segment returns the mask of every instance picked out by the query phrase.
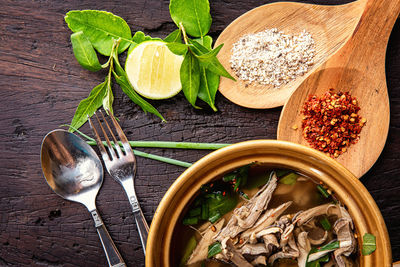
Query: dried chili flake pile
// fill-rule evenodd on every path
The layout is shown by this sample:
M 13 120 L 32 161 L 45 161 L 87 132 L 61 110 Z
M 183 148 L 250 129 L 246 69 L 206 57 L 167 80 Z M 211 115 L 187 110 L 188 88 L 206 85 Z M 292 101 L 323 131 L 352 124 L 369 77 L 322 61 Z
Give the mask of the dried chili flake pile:
M 314 95 L 309 96 L 308 100 L 304 104 L 302 111 L 303 117 L 302 123 L 303 135 L 310 145 L 314 148 L 329 154 L 332 157 L 337 157 L 346 151 L 349 146 L 357 142 L 362 128 L 366 124 L 366 119 L 361 117 L 358 113 L 360 109 L 356 98 L 351 96 L 348 92 L 342 93 L 343 92 L 334 93 L 332 88 L 321 97 Z

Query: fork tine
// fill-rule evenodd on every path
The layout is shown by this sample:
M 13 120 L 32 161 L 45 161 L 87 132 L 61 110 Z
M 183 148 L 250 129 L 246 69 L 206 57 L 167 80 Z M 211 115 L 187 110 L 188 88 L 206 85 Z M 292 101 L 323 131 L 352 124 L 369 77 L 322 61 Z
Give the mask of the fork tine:
M 119 144 L 114 134 L 105 117 L 101 111 L 100 109 L 100 113 L 108 129 L 108 130 L 112 137 L 113 139 L 113 143 L 114 141 L 115 146 L 114 146 L 117 151 L 118 156 L 121 157 L 123 156 L 123 154 Z
M 92 130 L 94 134 L 97 145 L 102 155 L 104 161 L 105 160 L 110 160 L 109 156 L 104 145 L 103 144 L 99 135 L 89 115 L 87 115 L 90 127 Z
M 126 154 L 130 153 L 133 154 L 133 152 L 130 145 L 128 140 L 125 135 L 122 129 L 113 115 L 113 114 L 110 113 L 109 116 L 110 116 L 116 130 L 126 153 Z
M 116 154 L 110 141 L 106 132 L 103 127 L 101 122 L 96 113 L 96 111 L 94 114 L 102 131 L 107 143 L 107 149 L 109 152 L 111 156 L 110 160 L 111 160 L 116 157 Z

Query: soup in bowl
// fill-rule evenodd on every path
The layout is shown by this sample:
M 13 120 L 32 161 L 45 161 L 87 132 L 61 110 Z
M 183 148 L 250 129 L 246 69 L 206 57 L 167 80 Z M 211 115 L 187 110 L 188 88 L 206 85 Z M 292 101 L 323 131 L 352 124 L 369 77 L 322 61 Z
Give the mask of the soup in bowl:
M 156 212 L 150 229 L 147 249 L 146 266 L 266 266 L 316 266 L 317 262 L 321 266 L 391 266 L 391 250 L 386 228 L 381 215 L 374 201 L 363 185 L 347 170 L 337 162 L 314 150 L 300 145 L 280 141 L 260 140 L 240 143 L 215 151 L 200 160 L 182 174 L 166 193 Z M 376 250 L 363 250 L 364 236 L 376 238 Z

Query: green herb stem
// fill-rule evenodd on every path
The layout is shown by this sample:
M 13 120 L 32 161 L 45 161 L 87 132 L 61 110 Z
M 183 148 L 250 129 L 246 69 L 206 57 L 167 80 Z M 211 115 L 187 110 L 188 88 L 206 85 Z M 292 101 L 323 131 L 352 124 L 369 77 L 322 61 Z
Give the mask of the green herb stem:
M 129 141 L 130 146 L 132 147 L 151 148 L 161 148 L 184 149 L 207 150 L 216 150 L 227 146 L 231 144 L 205 143 L 180 142 L 158 141 Z M 86 142 L 90 145 L 96 145 L 96 141 L 92 140 Z M 119 143 L 120 147 L 122 145 L 120 141 Z M 105 140 L 103 144 L 106 144 Z
M 190 163 L 182 161 L 169 158 L 152 154 L 140 151 L 133 149 L 134 154 L 138 156 L 155 160 L 179 166 L 188 168 L 189 167 L 193 164 L 191 163 Z
M 183 38 L 186 45 L 189 45 L 188 38 L 184 27 L 182 22 L 180 22 L 179 25 L 179 27 L 183 35 Z

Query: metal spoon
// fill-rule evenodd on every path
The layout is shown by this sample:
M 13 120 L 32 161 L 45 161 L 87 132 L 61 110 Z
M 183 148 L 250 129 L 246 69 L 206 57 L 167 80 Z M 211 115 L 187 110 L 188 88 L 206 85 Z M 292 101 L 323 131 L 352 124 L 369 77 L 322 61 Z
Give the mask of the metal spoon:
M 80 138 L 73 134 L 63 130 L 54 130 L 46 135 L 42 142 L 41 149 L 41 162 L 43 173 L 48 184 L 54 192 L 65 199 L 83 204 L 90 212 L 93 218 L 99 236 L 109 264 L 109 266 L 118 267 L 126 266 L 122 258 L 110 236 L 96 208 L 95 201 L 98 192 L 103 182 L 103 168 L 100 160 L 94 150 L 85 142 Z

